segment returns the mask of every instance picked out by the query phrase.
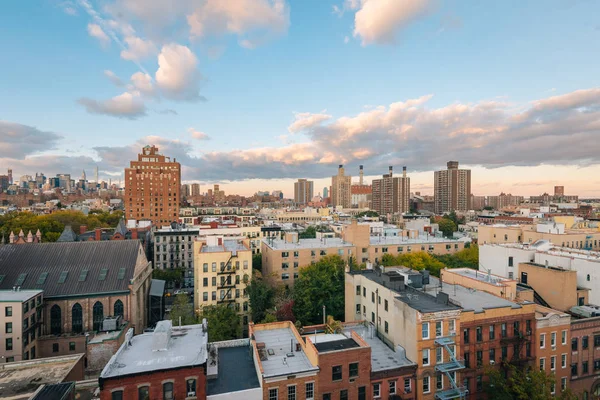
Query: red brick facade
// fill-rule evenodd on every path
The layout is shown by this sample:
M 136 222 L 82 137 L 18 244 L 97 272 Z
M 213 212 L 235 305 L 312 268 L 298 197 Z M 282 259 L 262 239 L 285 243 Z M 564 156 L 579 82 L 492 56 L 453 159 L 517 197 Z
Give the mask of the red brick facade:
M 319 353 L 319 365 L 320 369 L 318 387 L 318 392 L 322 399 L 324 394 L 331 394 L 331 399 L 341 399 L 340 394 L 342 390 L 347 390 L 348 396 L 348 400 L 357 400 L 359 387 L 365 387 L 366 395 L 366 399 L 372 399 L 370 387 L 371 357 L 371 347 L 357 347 L 357 348 L 334 351 L 323 353 Z M 333 380 L 332 372 L 333 366 L 341 366 L 342 373 L 340 380 Z M 350 377 L 350 364 L 358 363 L 358 375 Z

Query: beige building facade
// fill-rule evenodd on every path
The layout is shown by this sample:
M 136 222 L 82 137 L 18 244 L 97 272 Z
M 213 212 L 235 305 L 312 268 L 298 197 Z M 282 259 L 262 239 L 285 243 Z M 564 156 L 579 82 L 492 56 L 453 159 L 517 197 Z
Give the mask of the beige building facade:
M 2 290 L 0 293 L 0 338 L 2 338 L 0 345 L 0 363 L 4 363 L 35 359 L 40 353 L 37 344 L 37 338 L 41 336 L 43 323 L 43 292 L 40 290 Z
M 351 181 L 352 177 L 344 174 L 344 169 L 343 165 L 339 165 L 337 175 L 332 176 L 331 194 L 330 195 L 332 207 L 350 208 L 352 204 L 351 199 Z
M 313 195 L 313 190 L 314 182 L 306 179 L 298 179 L 298 181 L 294 183 L 294 202 L 300 204 L 306 204 L 312 201 Z
M 459 169 L 459 165 L 458 161 L 449 161 L 447 164 L 447 170 L 434 171 L 434 184 L 435 214 L 441 214 L 453 211 L 457 211 L 465 212 L 471 210 L 471 170 L 465 169 Z
M 406 167 L 403 167 L 403 174 L 400 176 L 393 176 L 393 171 L 392 166 L 389 166 L 389 173 L 378 179 L 373 180 L 372 185 L 372 209 L 382 215 L 397 213 L 406 213 L 410 211 L 410 179 L 406 175 Z

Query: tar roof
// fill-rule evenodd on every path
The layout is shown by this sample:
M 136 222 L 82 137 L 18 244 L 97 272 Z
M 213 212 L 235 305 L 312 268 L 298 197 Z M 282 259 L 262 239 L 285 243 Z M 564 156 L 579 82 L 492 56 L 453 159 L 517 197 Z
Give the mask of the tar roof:
M 163 350 L 154 350 L 156 334 L 166 333 L 162 329 L 164 321 L 160 321 L 155 332 L 142 334 L 132 337 L 129 344 L 128 339 L 131 334 L 128 331 L 125 341 L 117 352 L 105 367 L 100 375 L 101 379 L 106 379 L 135 374 L 185 367 L 198 366 L 207 362 L 207 332 L 204 332 L 202 325 L 189 325 L 178 328 L 172 328 L 167 348 Z M 170 330 L 170 320 L 165 329 Z
M 311 338 L 315 347 L 319 353 L 331 352 L 332 351 L 346 350 L 361 347 L 354 339 L 341 335 L 332 334 L 330 335 L 323 335 L 325 336 Z
M 298 242 L 290 243 L 280 239 L 273 239 L 267 238 L 262 240 L 266 245 L 275 250 L 289 250 L 330 248 L 349 247 L 353 247 L 352 243 L 344 241 L 340 238 L 308 239 L 299 239 Z
M 71 371 L 84 355 L 82 354 L 75 355 L 46 358 L 2 364 L 2 372 L 0 375 L 0 393 L 2 398 L 28 399 L 30 395 L 36 391 L 41 384 L 54 384 L 63 382 Z
M 21 290 L 15 291 L 17 290 L 0 290 L 0 302 L 21 302 L 26 301 L 38 295 L 43 292 L 40 290 Z
M 263 368 L 263 376 L 267 378 L 270 377 L 290 375 L 303 372 L 318 371 L 318 367 L 312 365 L 303 350 L 299 351 L 292 351 L 291 347 L 297 339 L 290 328 L 278 328 L 280 329 L 257 330 L 254 333 L 256 343 L 265 343 L 265 349 L 264 360 L 261 356 L 261 364 Z M 293 353 L 294 357 L 288 357 L 287 353 Z
M 139 241 L 120 240 L 115 241 L 66 242 L 62 243 L 32 243 L 25 245 L 5 245 L 0 247 L 0 289 L 10 289 L 14 286 L 19 286 L 23 289 L 43 289 L 45 298 L 53 297 L 74 296 L 92 293 L 123 292 L 129 291 L 129 281 L 133 278 L 138 257 L 145 257 Z
M 218 348 L 218 376 L 214 379 L 207 379 L 207 395 L 209 396 L 218 394 L 235 392 L 252 389 L 260 387 L 256 369 L 253 359 L 251 356 L 249 345 L 245 346 L 231 347 L 222 347 Z

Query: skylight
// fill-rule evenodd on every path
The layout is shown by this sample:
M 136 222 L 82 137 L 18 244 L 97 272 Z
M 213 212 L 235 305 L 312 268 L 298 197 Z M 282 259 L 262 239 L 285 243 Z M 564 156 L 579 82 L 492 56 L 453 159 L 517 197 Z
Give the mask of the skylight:
M 42 285 L 44 284 L 49 273 L 47 272 L 42 272 L 39 277 L 37 283 L 37 285 Z
M 27 273 L 21 273 L 17 279 L 15 283 L 16 286 L 18 286 L 22 285 L 25 280 L 27 276 Z
M 62 271 L 59 277 L 58 283 L 62 284 L 63 283 L 66 281 L 68 275 L 68 271 Z
M 101 268 L 100 274 L 98 279 L 101 281 L 104 281 L 107 275 L 108 269 L 104 268 L 102 270 Z

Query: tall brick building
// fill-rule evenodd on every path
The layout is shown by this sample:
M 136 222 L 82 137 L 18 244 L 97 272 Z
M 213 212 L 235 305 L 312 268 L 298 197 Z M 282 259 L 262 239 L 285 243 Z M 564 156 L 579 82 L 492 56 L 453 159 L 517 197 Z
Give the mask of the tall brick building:
M 434 178 L 435 214 L 441 214 L 453 211 L 469 211 L 471 208 L 471 170 L 467 169 L 459 169 L 459 161 L 449 161 L 447 164 L 447 170 L 435 171 Z
M 402 176 L 393 176 L 392 166 L 389 166 L 389 173 L 384 175 L 381 179 L 375 179 L 372 183 L 372 209 L 381 214 L 406 213 L 410 211 L 410 179 L 406 175 L 406 167 L 403 167 L 403 172 Z
M 155 225 L 168 224 L 178 220 L 181 184 L 181 169 L 180 164 L 166 156 L 159 154 L 157 146 L 145 146 L 137 161 L 131 161 L 130 167 L 125 169 L 125 192 L 124 196 L 125 214 L 127 219 L 144 220 L 149 220 Z

